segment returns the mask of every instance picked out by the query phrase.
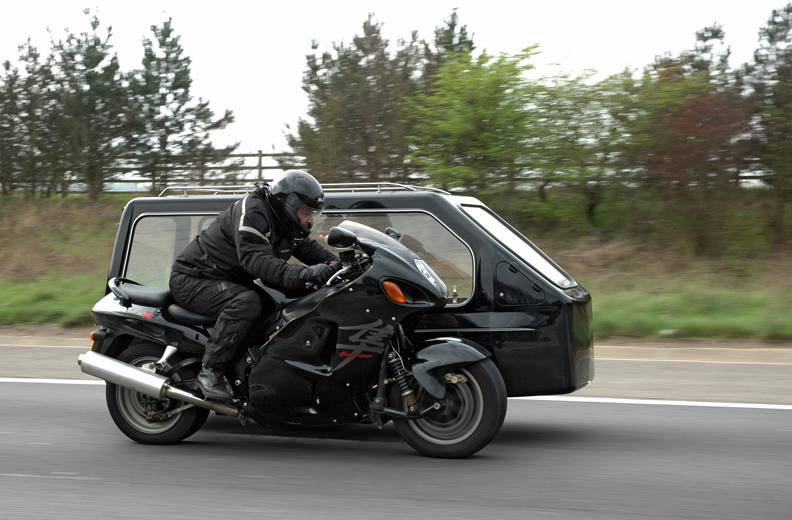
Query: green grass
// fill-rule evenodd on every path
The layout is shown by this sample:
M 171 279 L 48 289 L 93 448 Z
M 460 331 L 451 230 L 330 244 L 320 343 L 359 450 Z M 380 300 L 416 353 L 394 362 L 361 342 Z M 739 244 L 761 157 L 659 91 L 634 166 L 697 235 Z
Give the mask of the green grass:
M 769 340 L 792 340 L 792 320 L 789 313 L 792 308 L 792 291 L 739 290 L 702 284 L 689 284 L 685 289 L 660 291 L 646 289 L 608 290 L 593 290 L 594 327 L 596 339 L 613 336 L 692 338 L 757 338 Z M 104 295 L 104 274 L 64 277 L 50 275 L 34 281 L 11 283 L 0 283 L 0 324 L 35 323 L 56 323 L 68 326 L 92 325 L 94 321 L 89 309 Z
M 691 286 L 671 292 L 657 293 L 635 290 L 594 293 L 593 308 L 595 337 L 624 336 L 649 337 L 699 338 L 759 338 L 769 340 L 792 340 L 792 295 L 789 291 L 749 290 L 736 290 L 718 287 L 710 287 L 703 285 Z
M 68 326 L 92 325 L 94 321 L 90 308 L 104 295 L 105 275 L 84 275 L 69 277 L 62 277 L 55 275 L 48 275 L 33 281 L 13 282 L 0 282 L 0 324 L 4 325 L 22 323 L 56 323 Z

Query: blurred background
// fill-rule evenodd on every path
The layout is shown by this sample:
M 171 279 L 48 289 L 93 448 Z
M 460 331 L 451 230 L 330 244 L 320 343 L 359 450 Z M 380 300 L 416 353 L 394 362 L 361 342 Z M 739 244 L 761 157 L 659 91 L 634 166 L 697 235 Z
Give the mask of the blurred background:
M 322 182 L 392 182 L 430 186 L 481 199 L 531 239 L 594 295 L 595 336 L 792 339 L 792 5 L 781 2 L 673 2 L 638 8 L 634 2 L 567 2 L 560 5 L 454 2 L 384 4 L 303 2 L 298 6 L 237 5 L 203 10 L 192 2 L 141 2 L 133 9 L 108 2 L 87 10 L 73 2 L 8 7 L 7 26 L 0 40 L 0 324 L 48 322 L 77 325 L 92 324 L 89 308 L 102 294 L 117 221 L 126 200 L 178 184 L 240 184 L 273 177 L 283 168 L 304 167 Z

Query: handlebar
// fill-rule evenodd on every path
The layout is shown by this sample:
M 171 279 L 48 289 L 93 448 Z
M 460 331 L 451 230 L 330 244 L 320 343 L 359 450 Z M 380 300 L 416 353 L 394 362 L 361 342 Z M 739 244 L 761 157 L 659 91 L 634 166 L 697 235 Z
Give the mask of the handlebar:
M 327 282 L 322 287 L 327 287 L 331 286 L 334 281 L 339 277 L 344 274 L 350 271 L 352 267 L 350 263 L 350 265 L 344 265 L 340 270 L 333 274 Z M 305 282 L 305 288 L 309 290 L 317 290 L 320 288 L 313 282 Z

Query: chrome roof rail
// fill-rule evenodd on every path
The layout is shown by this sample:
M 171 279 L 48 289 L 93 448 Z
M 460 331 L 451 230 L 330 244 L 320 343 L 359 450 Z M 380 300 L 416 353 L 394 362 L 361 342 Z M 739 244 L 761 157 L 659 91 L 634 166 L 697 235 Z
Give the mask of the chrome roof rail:
M 165 188 L 160 192 L 159 197 L 176 196 L 203 195 L 223 195 L 246 194 L 256 190 L 256 184 L 250 184 L 248 185 L 210 186 L 170 186 Z
M 390 182 L 362 182 L 360 183 L 327 183 L 322 185 L 325 192 L 374 192 L 381 193 L 386 192 L 409 191 L 428 191 L 447 195 L 451 193 L 437 188 L 422 186 L 408 185 Z
M 450 195 L 447 191 L 432 187 L 410 185 L 388 182 L 364 182 L 360 183 L 327 183 L 321 185 L 325 192 L 342 193 L 373 192 L 379 193 L 390 192 L 429 192 Z M 258 187 L 254 184 L 244 185 L 216 186 L 173 186 L 167 187 L 160 193 L 158 197 L 175 196 L 206 195 L 222 195 L 245 194 L 252 192 Z

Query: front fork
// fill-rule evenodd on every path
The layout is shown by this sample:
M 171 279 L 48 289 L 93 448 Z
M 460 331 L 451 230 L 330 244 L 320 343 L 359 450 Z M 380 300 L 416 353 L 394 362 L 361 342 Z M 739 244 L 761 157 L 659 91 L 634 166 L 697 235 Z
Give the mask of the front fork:
M 407 374 L 400 353 L 405 351 L 407 341 L 401 325 L 398 325 L 395 337 L 398 347 L 398 352 L 393 350 L 392 342 L 388 342 L 384 351 L 378 379 L 377 391 L 371 405 L 371 410 L 377 414 L 375 418 L 380 428 L 382 427 L 382 415 L 403 419 L 411 420 L 423 418 L 440 410 L 445 406 L 445 400 L 436 399 L 432 405 L 423 410 L 419 411 L 415 396 L 407 380 Z M 404 411 L 387 407 L 387 400 L 385 396 L 387 385 L 393 382 L 398 383 L 408 411 Z M 388 378 L 388 369 L 390 365 L 394 378 Z

